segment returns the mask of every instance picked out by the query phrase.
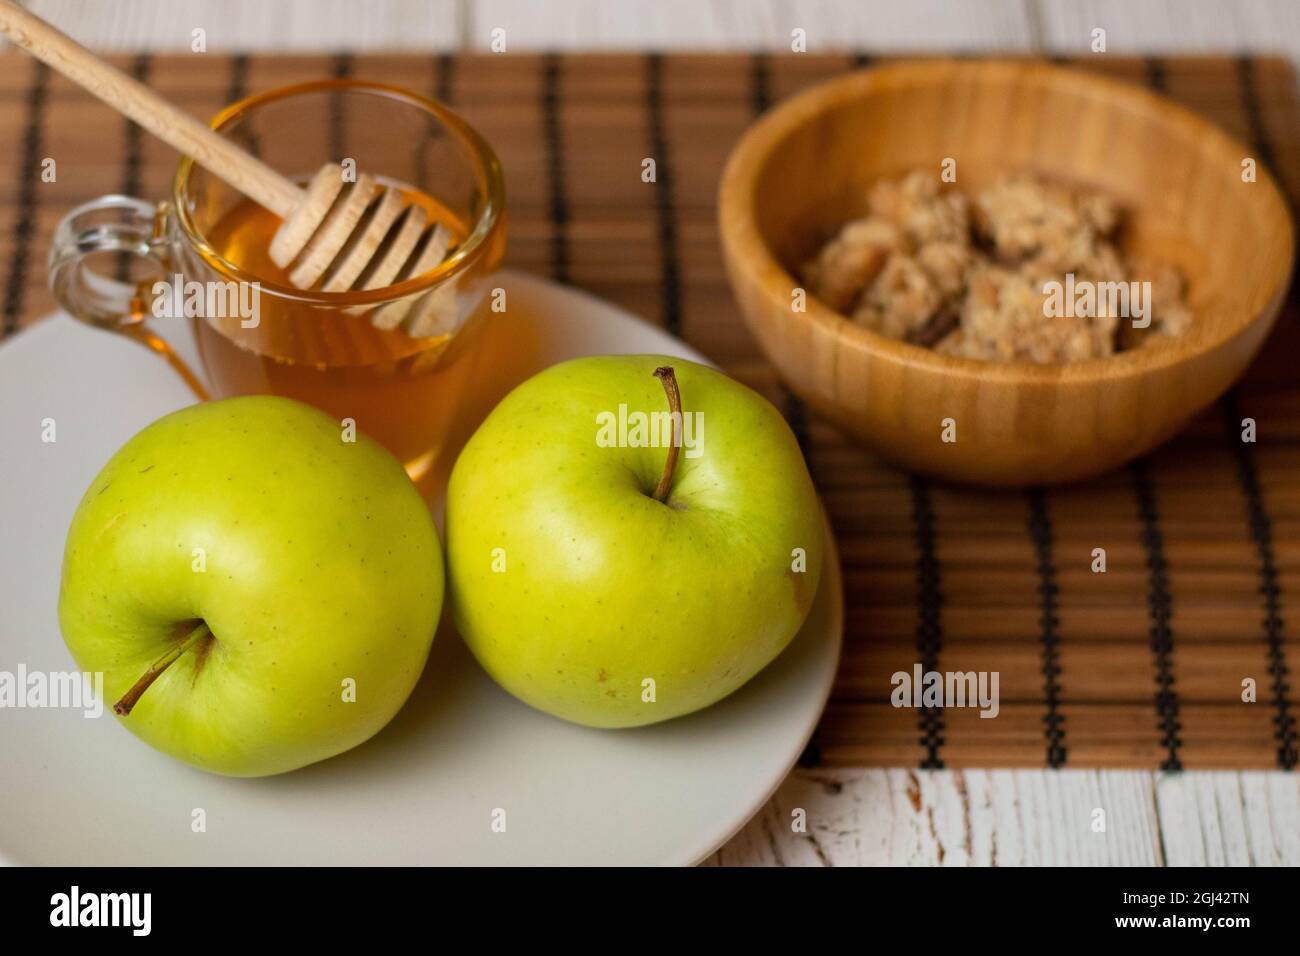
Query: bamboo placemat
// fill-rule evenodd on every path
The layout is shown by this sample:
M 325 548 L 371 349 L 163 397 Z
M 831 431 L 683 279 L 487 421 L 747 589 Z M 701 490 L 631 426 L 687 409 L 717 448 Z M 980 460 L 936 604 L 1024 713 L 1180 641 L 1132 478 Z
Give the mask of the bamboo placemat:
M 1300 601 L 1300 401 L 1293 358 L 1300 343 L 1300 311 L 1294 294 L 1261 358 L 1235 392 L 1145 461 L 1080 486 L 1000 494 L 945 486 L 894 471 L 810 415 L 785 391 L 743 326 L 724 280 L 715 222 L 715 191 L 728 149 L 759 112 L 803 86 L 872 61 L 868 56 L 625 55 L 249 57 L 211 54 L 123 58 L 120 63 L 199 116 L 249 92 L 333 73 L 387 80 L 435 95 L 456 107 L 493 142 L 507 169 L 511 265 L 587 288 L 680 335 L 784 408 L 803 444 L 838 537 L 847 589 L 847 641 L 834 693 L 806 762 L 845 765 L 1293 768 L 1297 762 L 1297 700 L 1287 669 L 1300 666 L 1300 646 L 1283 616 Z M 0 137 L 12 156 L 0 178 L 0 332 L 11 333 L 53 311 L 43 266 L 55 224 L 70 207 L 108 191 L 163 197 L 177 157 L 45 68 L 12 52 L 0 56 Z M 1276 59 L 1124 59 L 1104 55 L 1074 63 L 1159 88 L 1245 139 L 1295 198 L 1300 195 L 1300 118 L 1289 66 Z M 920 662 L 928 669 L 1000 672 L 1001 713 L 990 721 L 973 710 L 923 711 L 890 707 L 890 675 Z M 1258 420 L 1258 443 L 1238 440 L 1243 416 Z M 1090 572 L 1093 547 L 1107 550 L 1107 573 Z M 640 180 L 645 157 L 657 159 L 657 184 Z M 1242 703 L 1242 681 L 1258 684 L 1258 702 Z M 46 157 L 56 159 L 56 181 L 39 176 Z

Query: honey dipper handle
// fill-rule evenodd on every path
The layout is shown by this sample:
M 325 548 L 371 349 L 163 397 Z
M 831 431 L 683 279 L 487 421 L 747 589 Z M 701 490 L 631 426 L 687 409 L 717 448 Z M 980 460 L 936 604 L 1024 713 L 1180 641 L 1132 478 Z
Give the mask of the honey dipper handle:
M 293 182 L 134 79 L 98 57 L 60 31 L 11 0 L 0 0 L 0 31 L 15 45 L 24 49 L 185 155 L 248 197 L 283 218 L 288 218 L 302 198 L 302 190 Z

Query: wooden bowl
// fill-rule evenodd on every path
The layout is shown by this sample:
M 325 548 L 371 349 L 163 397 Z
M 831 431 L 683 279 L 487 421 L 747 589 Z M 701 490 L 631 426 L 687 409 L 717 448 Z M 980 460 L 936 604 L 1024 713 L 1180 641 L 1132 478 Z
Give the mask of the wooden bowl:
M 1260 165 L 1255 182 L 1243 182 L 1243 160 L 1257 154 L 1193 113 L 1144 90 L 1102 77 L 1031 61 L 926 61 L 901 63 L 846 75 L 797 95 L 769 112 L 744 135 L 729 159 L 720 187 L 720 226 L 728 275 L 747 323 L 790 388 L 812 408 L 887 458 L 909 469 L 965 482 L 1013 487 L 1078 479 L 1116 467 L 1170 437 L 1239 378 L 1270 329 L 1285 295 L 1293 259 L 1294 231 L 1286 203 L 1272 176 Z M 1095 187 L 1117 198 L 1129 213 L 1123 248 L 1181 268 L 1195 318 L 1192 330 L 1168 343 L 1068 365 L 1002 364 L 953 357 L 877 335 L 807 295 L 806 312 L 793 308 L 797 269 L 846 220 L 863 214 L 869 184 L 919 168 L 938 170 L 946 156 L 957 160 L 957 187 L 970 194 L 1010 171 L 1027 171 L 1051 180 Z M 956 442 L 941 441 L 943 421 L 956 422 Z

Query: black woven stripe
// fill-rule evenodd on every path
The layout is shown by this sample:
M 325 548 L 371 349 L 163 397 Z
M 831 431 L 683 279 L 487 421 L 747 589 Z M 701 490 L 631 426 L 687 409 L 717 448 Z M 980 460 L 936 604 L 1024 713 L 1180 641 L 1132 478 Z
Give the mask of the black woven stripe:
M 1263 627 L 1275 713 L 1272 719 L 1278 767 L 1293 770 L 1298 763 L 1297 721 L 1288 698 L 1289 690 L 1281 584 L 1275 558 L 1272 525 L 1261 485 L 1252 444 L 1242 441 L 1240 434 L 1242 415 L 1238 396 L 1234 389 L 1222 401 L 1227 440 L 1236 462 L 1239 481 L 1243 493 L 1248 524 L 1259 562 L 1260 589 L 1264 607 Z M 1261 113 L 1253 59 L 1242 56 L 1237 62 L 1243 102 L 1252 143 L 1262 162 L 1273 167 L 1275 154 Z
M 1049 767 L 1056 768 L 1065 764 L 1066 758 L 1064 715 L 1059 713 L 1060 694 L 1059 621 L 1057 616 L 1059 587 L 1056 582 L 1056 569 L 1053 558 L 1054 535 L 1046 495 L 1042 488 L 1032 488 L 1027 493 L 1029 509 L 1028 532 L 1035 549 L 1037 571 L 1039 579 L 1038 591 L 1040 599 L 1040 638 L 1042 646 L 1042 668 L 1046 712 L 1043 719 L 1046 742 L 1046 760 Z
M 330 97 L 329 124 L 330 155 L 337 162 L 341 162 L 346 156 L 346 127 L 343 104 L 343 95 L 335 91 Z M 352 75 L 354 68 L 353 56 L 346 52 L 339 52 L 335 56 L 332 68 L 332 76 L 336 79 L 346 79 Z
M 418 144 L 414 151 L 413 159 L 415 172 L 412 184 L 428 192 L 436 191 L 433 186 L 430 171 L 430 159 L 437 147 L 433 143 L 445 135 L 444 127 L 436 120 L 431 117 L 426 122 L 428 140 Z M 449 106 L 454 94 L 454 57 L 446 52 L 435 55 L 433 62 L 433 79 L 429 94 L 434 100 Z
M 1231 390 L 1222 400 L 1226 426 L 1226 437 L 1237 465 L 1237 472 L 1245 501 L 1247 521 L 1259 561 L 1260 591 L 1264 605 L 1263 627 L 1275 710 L 1273 721 L 1278 767 L 1291 770 L 1297 766 L 1297 727 L 1289 699 L 1288 667 L 1285 648 L 1285 627 L 1282 612 L 1283 601 L 1279 574 L 1275 560 L 1272 525 L 1259 479 L 1253 446 L 1240 440 L 1241 411 L 1237 393 Z M 1267 166 L 1274 166 L 1275 156 L 1271 139 L 1261 114 L 1254 60 L 1244 55 L 1236 63 L 1250 138 L 1260 160 Z
M 120 191 L 127 196 L 138 197 L 141 191 L 141 170 L 142 166 L 143 130 L 134 121 L 126 120 L 125 133 L 123 177 Z M 152 58 L 150 54 L 139 54 L 132 60 L 131 75 L 139 82 L 147 84 L 152 67 Z M 115 276 L 120 281 L 126 282 L 130 274 L 132 255 L 123 251 L 116 256 Z
M 801 768 L 811 768 L 819 766 L 822 761 L 822 753 L 820 745 L 820 724 L 814 731 L 807 744 L 797 761 L 797 765 Z
M 1143 523 L 1142 540 L 1146 550 L 1149 575 L 1148 605 L 1151 618 L 1150 637 L 1157 682 L 1156 706 L 1162 738 L 1167 755 L 1162 764 L 1162 769 L 1181 769 L 1181 763 L 1177 751 L 1180 744 L 1179 703 L 1173 676 L 1173 656 L 1172 601 L 1168 586 L 1168 567 L 1164 555 L 1163 536 L 1159 528 L 1159 517 L 1154 488 L 1145 461 L 1136 461 L 1132 467 L 1140 517 Z M 1168 80 L 1166 66 L 1162 58 L 1150 57 L 1145 60 L 1145 81 L 1154 91 L 1168 93 Z
M 770 56 L 765 53 L 755 53 L 751 61 L 751 99 L 753 111 L 756 115 L 764 112 L 771 106 L 770 73 Z
M 1282 594 L 1275 556 L 1272 527 L 1259 479 L 1257 464 L 1249 443 L 1240 440 L 1242 415 L 1236 392 L 1230 392 L 1222 401 L 1229 444 L 1234 448 L 1238 476 L 1246 501 L 1247 519 L 1259 562 L 1260 585 L 1259 592 L 1263 596 L 1264 616 L 1262 621 L 1275 714 L 1273 720 L 1278 767 L 1288 770 L 1296 768 L 1298 745 L 1297 721 L 1289 701 L 1288 667 L 1285 651 L 1285 628 L 1282 613 Z
M 559 54 L 549 53 L 543 59 L 541 104 L 549 186 L 549 208 L 552 230 L 551 255 L 551 272 L 557 281 L 568 282 L 570 274 L 570 259 L 568 239 L 569 209 L 564 176 L 564 147 L 560 120 L 562 88 L 562 60 Z
M 453 55 L 449 53 L 442 53 L 437 56 L 435 61 L 434 98 L 443 103 L 450 103 L 453 97 L 455 70 L 455 60 Z
M 935 521 L 929 483 L 921 476 L 912 476 L 910 483 L 915 543 L 917 552 L 918 614 L 916 645 L 923 672 L 937 671 L 942 642 L 942 615 L 941 570 L 936 548 Z M 919 742 L 926 752 L 920 766 L 927 769 L 940 769 L 944 766 L 940 754 L 945 726 L 942 708 L 921 707 L 917 713 L 921 735 Z
M 136 124 L 128 119 L 126 129 L 126 155 L 122 189 L 123 193 L 130 196 L 137 196 L 141 190 L 142 151 L 144 131 Z M 146 53 L 137 55 L 133 60 L 131 74 L 139 82 L 147 84 L 153 65 L 152 56 Z
M 231 59 L 231 70 L 227 88 L 226 104 L 230 104 L 244 99 L 249 93 L 249 76 L 251 68 L 251 56 L 246 52 L 238 52 Z M 256 124 L 248 121 L 240 127 L 236 135 L 247 151 L 256 156 L 261 156 L 260 140 L 255 131 Z
M 1274 150 L 1262 116 L 1256 80 L 1254 60 L 1249 56 L 1242 56 L 1237 61 L 1238 78 L 1242 91 L 1242 98 L 1247 120 L 1250 139 L 1262 162 L 1271 169 L 1276 168 Z
M 1242 92 L 1242 103 L 1246 115 L 1249 137 L 1253 147 L 1263 165 L 1277 171 L 1276 156 L 1272 141 L 1262 115 L 1255 68 L 1255 61 L 1249 56 L 1242 56 L 1237 61 L 1238 77 Z M 1300 302 L 1300 282 L 1292 282 L 1288 294 L 1288 299 L 1292 302 Z M 1297 197 L 1289 195 L 1288 199 L 1294 210 Z
M 43 63 L 34 61 L 32 81 L 27 95 L 27 119 L 23 137 L 22 159 L 18 166 L 18 209 L 12 232 L 11 264 L 4 299 L 2 338 L 16 331 L 25 303 L 31 247 L 36 229 L 39 202 L 40 172 L 43 132 L 43 119 L 49 84 L 49 68 Z
M 226 99 L 227 104 L 234 103 L 246 97 L 248 92 L 248 81 L 250 62 L 249 54 L 245 52 L 238 52 L 231 57 L 230 74 L 227 88 Z
M 658 227 L 658 237 L 661 266 L 663 319 L 666 330 L 675 337 L 681 334 L 682 317 L 676 209 L 669 149 L 663 115 L 662 86 L 663 60 L 661 54 L 653 53 L 646 57 L 646 106 L 649 130 L 651 155 L 654 159 L 656 175 L 654 190 Z
M 1167 73 L 1163 60 L 1157 57 L 1148 57 L 1144 62 L 1147 85 L 1157 92 L 1164 93 L 1168 92 Z
M 1040 638 L 1043 646 L 1042 657 L 1046 712 L 1044 720 L 1047 743 L 1046 759 L 1049 767 L 1061 767 L 1066 760 L 1064 716 L 1059 713 L 1060 682 L 1059 630 L 1056 571 L 1053 559 L 1053 532 L 1045 493 L 1040 487 L 1028 492 L 1030 510 L 1029 533 L 1035 548 L 1039 579 L 1040 611 Z M 1148 83 L 1159 88 L 1163 87 L 1163 67 L 1152 59 L 1147 62 Z M 1070 62 L 1066 56 L 1054 55 L 1050 59 L 1055 65 L 1066 65 Z
M 142 128 L 132 121 L 127 121 L 126 132 L 126 155 L 122 189 L 125 194 L 134 196 L 139 194 L 141 187 L 142 153 L 144 132 Z M 133 59 L 131 73 L 136 80 L 144 84 L 148 83 L 153 64 L 151 53 L 139 54 Z
M 1172 626 L 1172 600 L 1169 588 L 1168 570 L 1154 485 L 1145 460 L 1140 458 L 1130 466 L 1141 524 L 1140 541 L 1146 553 L 1146 566 L 1148 570 L 1148 607 L 1151 622 L 1149 632 L 1157 687 L 1154 699 L 1162 745 L 1166 750 L 1166 756 L 1160 765 L 1163 770 L 1182 770 L 1178 751 L 1181 744 L 1180 704 L 1175 686 L 1173 661 L 1174 647 L 1174 634 Z

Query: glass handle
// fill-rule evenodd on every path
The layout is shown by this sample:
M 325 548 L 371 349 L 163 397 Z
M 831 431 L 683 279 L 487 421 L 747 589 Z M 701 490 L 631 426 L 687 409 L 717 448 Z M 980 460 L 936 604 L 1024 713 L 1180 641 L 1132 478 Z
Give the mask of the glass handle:
M 210 397 L 200 380 L 166 340 L 149 329 L 145 323 L 150 314 L 149 300 L 141 292 L 173 270 L 166 227 L 170 210 L 167 204 L 156 205 L 124 195 L 105 195 L 75 208 L 60 221 L 53 237 L 48 265 L 50 288 L 59 304 L 73 317 L 94 327 L 123 334 L 165 359 L 201 401 Z M 129 281 L 124 277 L 139 273 L 142 262 L 151 274 L 147 280 Z M 114 276 L 95 269 L 94 265 L 115 262 Z

